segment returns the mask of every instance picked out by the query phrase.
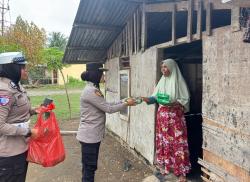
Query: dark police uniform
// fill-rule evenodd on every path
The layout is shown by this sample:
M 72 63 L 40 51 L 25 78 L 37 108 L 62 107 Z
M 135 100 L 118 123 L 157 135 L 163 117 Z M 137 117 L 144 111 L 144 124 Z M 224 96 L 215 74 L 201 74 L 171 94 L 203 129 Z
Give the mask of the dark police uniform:
M 80 100 L 80 122 L 76 138 L 79 140 L 82 146 L 82 161 L 83 167 L 82 169 L 84 174 L 82 180 L 84 182 L 94 182 L 94 175 L 97 168 L 97 164 L 99 151 L 100 141 L 104 138 L 105 130 L 105 113 L 112 113 L 120 111 L 126 108 L 127 104 L 120 101 L 116 103 L 108 103 L 104 98 L 100 90 L 91 82 L 87 82 L 87 84 L 82 92 Z M 88 64 L 87 69 L 88 71 Z
M 27 136 L 30 136 L 31 132 L 28 125 L 32 110 L 31 109 L 31 105 L 27 96 L 26 92 L 21 85 L 19 88 L 9 79 L 4 77 L 0 77 L 0 182 L 24 182 L 26 174 L 27 168 L 28 163 L 26 162 L 27 140 Z M 0 54 L 0 64 L 6 64 L 14 58 L 17 57 L 22 57 L 22 53 L 18 53 L 6 53 Z M 20 62 L 15 64 L 25 64 L 25 59 L 19 59 Z

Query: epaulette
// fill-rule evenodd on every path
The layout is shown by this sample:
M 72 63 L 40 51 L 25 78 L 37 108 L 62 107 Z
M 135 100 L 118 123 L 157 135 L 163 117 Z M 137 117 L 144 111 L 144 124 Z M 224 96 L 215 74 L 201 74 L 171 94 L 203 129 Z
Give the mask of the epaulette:
M 96 89 L 95 92 L 95 93 L 97 96 L 104 97 L 100 90 Z

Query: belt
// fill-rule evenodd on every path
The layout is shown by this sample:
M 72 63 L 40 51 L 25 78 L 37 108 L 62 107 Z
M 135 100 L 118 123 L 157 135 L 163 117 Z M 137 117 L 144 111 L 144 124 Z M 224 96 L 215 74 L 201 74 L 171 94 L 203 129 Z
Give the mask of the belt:
M 25 128 L 29 128 L 30 120 L 29 120 L 25 122 L 15 123 L 10 124 L 13 125 L 17 127 Z

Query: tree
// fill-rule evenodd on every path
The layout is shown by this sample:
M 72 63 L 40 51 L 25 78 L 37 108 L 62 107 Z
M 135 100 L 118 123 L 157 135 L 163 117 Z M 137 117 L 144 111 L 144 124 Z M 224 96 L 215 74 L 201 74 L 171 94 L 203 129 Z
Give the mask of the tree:
M 66 47 L 67 42 L 67 38 L 60 32 L 53 32 L 49 34 L 49 43 L 48 47 L 57 47 L 60 49 L 58 50 L 62 50 L 64 51 Z
M 64 87 L 66 92 L 68 104 L 70 117 L 71 120 L 71 108 L 70 101 L 66 84 L 65 77 L 62 71 L 63 67 L 66 67 L 66 65 L 62 63 L 62 60 L 64 52 L 60 50 L 56 47 L 50 47 L 52 48 L 48 48 L 44 49 L 43 53 L 45 61 L 46 61 L 48 70 L 59 70 L 59 71 L 62 76 L 64 84 Z
M 7 52 L 11 52 L 20 51 L 20 46 L 12 43 L 8 44 L 6 40 L 5 41 L 5 37 L 0 37 L 0 53 Z
M 29 23 L 28 22 L 24 20 L 19 16 L 16 20 L 16 23 L 8 29 L 7 30 L 5 34 L 2 38 L 2 42 L 4 46 L 1 46 L 2 49 L 6 51 L 23 51 L 26 57 L 29 61 L 29 67 L 32 67 L 31 68 L 43 63 L 42 52 L 46 42 L 46 34 L 44 29 L 41 29 L 34 24 L 33 22 Z

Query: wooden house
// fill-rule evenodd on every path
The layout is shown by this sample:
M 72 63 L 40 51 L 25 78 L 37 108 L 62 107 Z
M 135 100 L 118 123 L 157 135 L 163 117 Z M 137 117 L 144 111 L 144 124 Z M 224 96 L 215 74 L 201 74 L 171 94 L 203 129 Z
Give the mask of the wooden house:
M 191 112 L 186 114 L 190 152 L 190 158 L 194 169 L 201 167 L 201 174 L 204 181 L 250 182 L 250 66 L 250 44 L 242 41 L 246 29 L 241 22 L 245 20 L 242 13 L 250 8 L 250 0 L 81 0 L 75 19 L 64 57 L 63 62 L 71 64 L 85 64 L 89 62 L 103 62 L 109 70 L 106 75 L 106 86 L 105 93 L 107 101 L 112 101 L 129 97 L 150 96 L 160 77 L 159 65 L 161 61 L 167 58 L 174 58 L 178 63 L 188 85 L 191 95 Z M 117 136 L 134 151 L 147 160 L 149 164 L 153 165 L 155 152 L 155 129 L 156 105 L 147 106 L 145 103 L 135 106 L 116 114 L 107 115 L 106 127 Z

